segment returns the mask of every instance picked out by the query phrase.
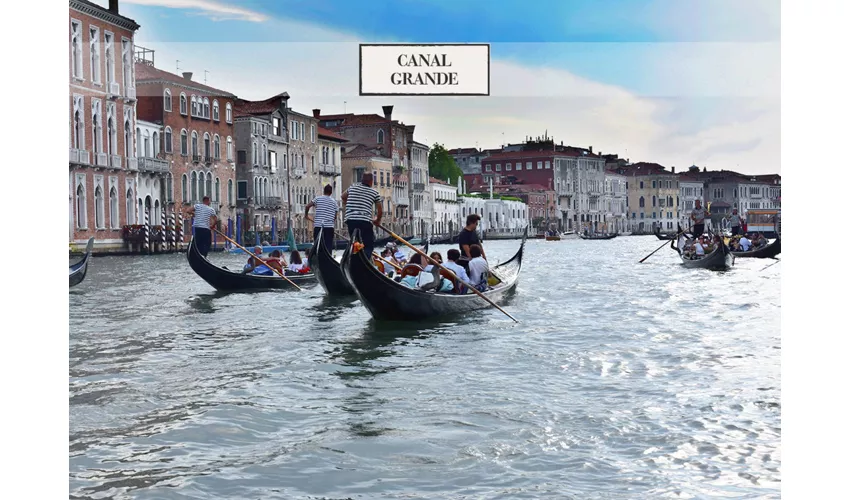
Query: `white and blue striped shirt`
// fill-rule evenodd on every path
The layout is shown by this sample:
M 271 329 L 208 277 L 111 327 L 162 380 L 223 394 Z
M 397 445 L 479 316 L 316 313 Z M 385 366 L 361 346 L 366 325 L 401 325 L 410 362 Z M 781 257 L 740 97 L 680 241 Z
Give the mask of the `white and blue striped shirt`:
M 216 215 L 215 210 L 210 206 L 203 204 L 196 204 L 194 207 L 194 211 L 193 227 L 198 227 L 208 229 L 210 229 L 210 218 Z
M 381 202 L 381 196 L 377 190 L 362 183 L 357 183 L 350 186 L 348 190 L 348 196 L 345 208 L 345 221 L 359 221 L 372 222 L 375 204 Z
M 315 198 L 313 201 L 315 207 L 314 228 L 319 227 L 321 228 L 334 227 L 336 217 L 339 207 L 335 199 L 330 196 L 322 195 Z

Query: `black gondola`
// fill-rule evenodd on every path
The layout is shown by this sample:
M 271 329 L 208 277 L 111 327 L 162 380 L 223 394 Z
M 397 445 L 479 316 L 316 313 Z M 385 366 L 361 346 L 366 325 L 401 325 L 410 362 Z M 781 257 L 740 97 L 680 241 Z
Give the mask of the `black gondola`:
M 308 261 L 311 269 L 314 273 L 318 281 L 328 296 L 341 296 L 354 295 L 355 291 L 345 277 L 339 262 L 336 261 L 328 250 L 322 237 L 318 237 L 315 241 L 310 253 Z
M 687 268 L 698 268 L 714 270 L 726 270 L 732 267 L 735 258 L 726 243 L 720 242 L 719 246 L 710 253 L 699 259 L 688 259 L 683 256 L 677 245 L 677 241 L 675 239 L 670 242 L 671 249 L 675 250 L 680 257 L 682 261 L 683 266 Z
M 775 240 L 764 247 L 744 252 L 732 251 L 731 253 L 737 258 L 774 258 L 781 253 L 781 238 L 776 238 Z
M 82 282 L 86 275 L 89 261 L 93 247 L 94 238 L 92 236 L 87 243 L 85 253 L 81 260 L 76 263 L 69 266 L 69 287 L 72 287 Z
M 376 320 L 403 321 L 420 321 L 492 307 L 486 301 L 473 293 L 464 294 L 427 292 L 406 287 L 381 273 L 361 252 L 354 254 L 350 245 L 343 255 L 341 266 L 348 280 L 353 286 L 359 298 Z M 491 274 L 498 277 L 502 282 L 484 293 L 492 301 L 497 302 L 503 299 L 515 288 L 521 267 L 524 247 L 527 234 L 526 230 L 519 250 L 511 259 L 491 269 Z M 355 232 L 355 240 L 359 242 L 359 234 Z
M 617 233 L 602 235 L 603 234 L 597 235 L 586 235 L 582 233 L 580 236 L 582 239 L 589 240 L 609 240 L 614 238 L 618 236 Z
M 664 241 L 668 240 L 672 240 L 676 238 L 677 234 L 663 233 L 660 232 L 660 228 L 656 226 L 655 230 L 654 231 L 655 236 L 660 240 Z
M 384 247 L 391 242 L 395 242 L 395 238 L 391 236 L 375 240 L 374 244 L 374 248 Z M 407 242 L 414 238 L 413 234 L 409 236 L 405 236 L 404 238 Z
M 217 290 L 222 291 L 256 290 L 269 289 L 294 289 L 293 285 L 277 275 L 269 276 L 264 276 L 249 274 L 244 274 L 216 266 L 200 253 L 192 239 L 186 253 L 190 266 L 198 275 Z M 286 272 L 286 277 L 300 287 L 317 282 L 313 272 L 303 274 Z

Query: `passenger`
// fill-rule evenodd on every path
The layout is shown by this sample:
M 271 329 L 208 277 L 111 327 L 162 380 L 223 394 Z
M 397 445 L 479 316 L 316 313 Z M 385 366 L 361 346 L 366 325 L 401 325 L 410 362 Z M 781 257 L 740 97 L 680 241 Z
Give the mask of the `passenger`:
M 699 259 L 705 256 L 705 249 L 702 242 L 702 239 L 701 239 L 694 242 L 694 249 L 695 259 Z
M 269 266 L 277 271 L 282 272 L 286 266 L 286 262 L 281 253 L 280 250 L 274 250 L 270 255 L 270 257 L 267 261 Z
M 393 254 L 393 258 L 399 266 L 403 266 L 407 264 L 408 260 L 404 252 L 394 243 L 392 245 Z
M 243 268 L 242 274 L 252 273 L 256 267 L 262 265 L 262 263 L 258 258 L 262 253 L 262 247 L 256 245 L 253 249 L 254 254 L 249 257 L 247 262 Z
M 456 249 L 450 249 L 447 253 L 448 262 L 447 262 L 442 266 L 453 272 L 463 284 L 469 284 L 470 279 L 464 268 L 457 263 L 457 261 L 460 257 L 460 252 Z
M 306 266 L 302 261 L 300 254 L 298 250 L 292 250 L 290 257 L 290 264 L 287 268 L 287 270 L 298 273 L 309 271 L 309 267 Z
M 430 258 L 433 259 L 440 264 L 444 264 L 443 263 L 442 257 L 440 253 L 436 251 L 435 251 L 430 254 Z
M 418 286 L 419 276 L 421 272 L 415 275 L 408 275 L 400 279 L 400 283 L 405 286 L 409 288 L 415 288 Z M 412 256 L 408 265 L 416 265 L 424 269 L 425 265 L 424 258 L 417 253 Z
M 440 274 L 440 267 L 428 261 L 428 265 L 424 268 L 426 273 L 431 273 L 432 279 L 428 279 L 427 275 L 422 277 L 426 279 L 420 279 L 420 289 L 427 290 L 439 287 L 438 292 L 450 292 L 455 288 L 450 280 L 443 278 Z M 442 258 L 440 253 L 435 251 L 428 256 L 442 266 Z
M 749 251 L 751 246 L 752 245 L 750 240 L 748 239 L 746 235 L 744 235 L 740 238 L 739 242 L 740 248 L 741 246 L 742 251 Z
M 487 262 L 483 257 L 480 245 L 474 244 L 469 246 L 471 259 L 469 262 L 469 270 L 470 284 L 479 291 L 484 291 L 488 289 L 489 267 Z

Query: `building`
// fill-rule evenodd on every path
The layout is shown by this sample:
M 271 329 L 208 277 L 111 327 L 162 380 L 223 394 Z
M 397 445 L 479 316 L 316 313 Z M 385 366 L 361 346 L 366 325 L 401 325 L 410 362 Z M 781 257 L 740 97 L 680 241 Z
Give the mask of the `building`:
M 136 154 L 138 167 L 134 180 L 137 187 L 137 212 L 139 216 L 139 223 L 145 223 L 145 214 L 147 214 L 149 224 L 153 226 L 161 225 L 167 204 L 174 201 L 168 197 L 169 193 L 167 188 L 170 177 L 170 164 L 162 157 L 161 144 L 163 129 L 162 125 L 139 119 L 136 123 Z
M 675 173 L 675 169 L 667 171 L 665 167 L 655 163 L 639 162 L 616 169 L 618 173 L 625 176 L 628 187 L 628 212 L 630 216 L 630 229 L 633 233 L 642 234 L 651 234 L 656 226 L 665 231 L 675 229 L 678 221 L 679 213 L 677 202 L 679 194 L 679 180 Z
M 525 229 L 529 224 L 529 214 L 527 205 L 523 202 L 512 197 L 489 198 L 485 195 L 465 195 L 460 197 L 459 212 L 459 219 L 461 228 L 465 225 L 466 217 L 471 214 L 478 214 L 481 218 L 478 229 L 483 234 L 490 238 L 509 237 L 520 237 Z
M 318 131 L 321 156 L 319 162 L 319 171 L 320 183 L 323 190 L 325 185 L 331 185 L 333 189 L 332 195 L 336 200 L 341 203 L 342 182 L 341 182 L 342 162 L 342 151 L 348 142 L 345 138 L 338 134 L 329 130 L 319 127 Z
M 237 211 L 244 223 L 239 225 L 237 239 L 242 241 L 243 232 L 250 231 L 255 234 L 246 241 L 254 242 L 259 231 L 261 239 L 276 243 L 280 241 L 289 216 L 287 191 L 289 187 L 289 140 L 287 114 L 288 93 L 284 92 L 263 101 L 249 101 L 238 99 L 234 104 L 234 120 L 237 178 Z
M 627 179 L 625 175 L 620 174 L 613 170 L 605 170 L 605 190 L 603 199 L 604 217 L 604 225 L 603 229 L 608 233 L 621 233 L 626 231 L 628 227 L 628 210 L 627 212 L 628 198 Z
M 695 208 L 695 201 L 700 200 L 705 207 L 705 189 L 703 181 L 697 176 L 688 172 L 678 174 L 679 182 L 678 206 L 679 208 L 679 222 L 682 228 L 688 228 L 690 224 L 689 219 L 691 211 Z M 692 165 L 691 170 L 695 169 L 699 171 L 698 167 Z
M 433 204 L 433 235 L 440 236 L 458 233 L 462 225 L 459 214 L 459 209 L 458 192 L 457 187 L 450 184 L 444 181 L 431 177 L 429 182 Z
M 412 232 L 416 237 L 425 238 L 429 235 L 432 224 L 433 211 L 429 183 L 429 169 L 428 160 L 430 148 L 426 145 L 412 140 L 409 145 L 411 149 L 410 188 L 410 201 L 412 213 Z
M 480 174 L 482 171 L 482 166 L 481 161 L 491 153 L 476 148 L 457 148 L 448 150 L 448 154 L 453 158 L 464 174 Z
M 361 144 L 349 144 L 345 145 L 341 161 L 342 165 L 341 180 L 344 191 L 353 184 L 361 181 L 363 174 L 369 172 L 373 174 L 374 183 L 372 187 L 378 191 L 382 199 L 382 209 L 388 223 L 390 219 L 390 212 L 388 208 L 391 204 L 392 186 L 390 174 L 392 170 L 392 159 L 382 156 L 377 150 Z
M 318 136 L 319 120 L 314 117 L 294 111 L 291 107 L 287 107 L 287 117 L 290 132 L 289 143 L 289 157 L 288 164 L 292 167 L 289 173 L 292 221 L 294 234 L 297 241 L 302 242 L 312 241 L 312 223 L 303 216 L 306 205 L 322 192 L 322 179 L 325 174 L 320 174 L 318 167 L 320 160 L 320 146 Z
M 133 20 L 119 14 L 118 0 L 110 0 L 108 10 L 86 0 L 69 0 L 69 11 L 69 238 L 71 242 L 84 245 L 88 238 L 94 237 L 96 253 L 123 249 L 122 227 L 138 222 L 136 172 L 138 168 L 135 142 L 136 112 L 136 82 L 133 59 L 134 53 L 134 37 L 139 25 Z
M 137 108 L 139 119 L 158 125 L 162 128 L 160 158 L 169 164 L 170 172 L 165 177 L 165 190 L 162 197 L 166 202 L 167 215 L 175 214 L 185 229 L 182 244 L 191 238 L 191 220 L 185 214 L 189 207 L 200 202 L 204 196 L 209 196 L 224 230 L 232 233 L 236 219 L 236 198 L 235 194 L 236 172 L 233 149 L 235 131 L 234 126 L 233 106 L 236 98 L 233 94 L 195 81 L 191 72 L 185 72 L 180 76 L 154 67 L 154 51 L 138 48 L 135 66 L 138 99 Z M 144 211 L 152 209 L 152 200 L 144 199 Z

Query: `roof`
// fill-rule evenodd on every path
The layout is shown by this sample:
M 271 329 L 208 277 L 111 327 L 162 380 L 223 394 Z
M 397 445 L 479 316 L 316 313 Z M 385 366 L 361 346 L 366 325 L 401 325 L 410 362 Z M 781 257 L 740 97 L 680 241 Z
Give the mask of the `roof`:
M 660 164 L 647 162 L 638 162 L 633 164 L 627 165 L 622 167 L 618 167 L 618 169 L 623 171 L 624 175 L 630 176 L 647 175 L 675 175 L 673 172 L 666 170 L 666 168 Z
M 376 150 L 372 149 L 365 145 L 358 143 L 350 143 L 345 145 L 346 151 L 342 155 L 343 158 L 382 158 Z
M 185 87 L 212 94 L 212 95 L 236 98 L 234 94 L 184 78 L 175 74 L 159 69 L 147 64 L 141 63 L 136 63 L 135 66 L 137 85 L 141 83 L 161 81 L 177 84 Z
M 429 148 L 431 147 L 426 144 L 415 141 L 410 141 L 409 144 L 428 149 L 431 149 Z
M 731 206 L 728 202 L 722 201 L 718 201 L 716 202 L 711 202 L 712 205 L 716 207 L 725 208 L 731 207 Z
M 445 181 L 432 177 L 429 176 L 429 181 L 430 183 L 434 183 L 446 185 L 449 185 L 449 183 Z
M 680 181 L 681 182 L 696 182 L 700 183 L 703 181 L 696 176 L 690 173 L 681 173 L 677 175 Z
M 342 136 L 322 127 L 318 127 L 318 133 L 319 137 L 323 137 L 342 142 L 348 142 L 348 139 Z
M 549 157 L 560 156 L 595 158 L 600 158 L 599 156 L 584 149 L 568 146 L 557 146 L 557 149 L 532 150 L 518 151 L 484 150 L 485 151 L 495 151 L 483 160 L 491 162 L 495 160 L 545 158 Z
M 238 99 L 234 104 L 234 111 L 237 116 L 262 115 L 270 114 L 280 108 L 281 101 L 288 100 L 289 96 L 287 92 L 282 93 L 262 101 L 250 101 L 242 99 Z
M 76 10 L 113 24 L 131 31 L 136 31 L 140 27 L 135 20 L 128 18 L 92 2 L 85 0 L 70 0 L 69 7 Z
M 448 150 L 448 154 L 450 155 L 473 154 L 477 154 L 481 152 L 476 148 L 455 148 Z

